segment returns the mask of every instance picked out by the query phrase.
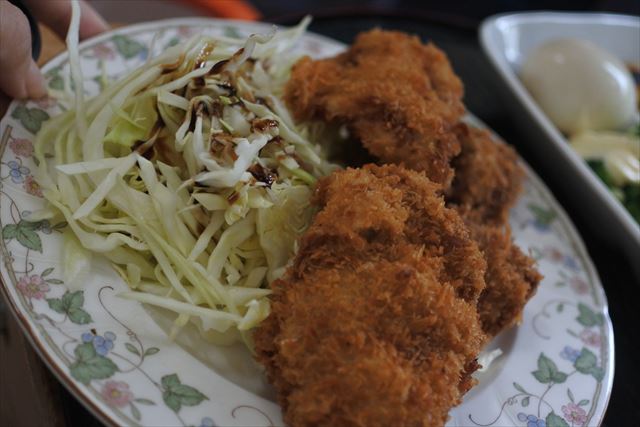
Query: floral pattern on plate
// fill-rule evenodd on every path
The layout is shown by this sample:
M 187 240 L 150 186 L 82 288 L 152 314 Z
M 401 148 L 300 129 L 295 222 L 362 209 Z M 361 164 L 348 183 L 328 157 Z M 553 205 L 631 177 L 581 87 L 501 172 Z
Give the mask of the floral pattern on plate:
M 239 362 L 206 343 L 171 342 L 158 317 L 137 303 L 116 297 L 126 286 L 105 260 L 94 258 L 94 268 L 83 289 L 67 289 L 61 279 L 64 260 L 62 237 L 67 223 L 45 220 L 30 222 L 27 215 L 43 206 L 42 191 L 33 177 L 33 138 L 44 122 L 67 107 L 51 98 L 28 103 L 14 102 L 0 125 L 0 207 L 2 292 L 47 364 L 60 376 L 71 391 L 101 419 L 123 425 L 191 425 L 211 427 L 215 425 L 282 425 L 281 412 L 256 368 Z M 502 347 L 504 354 L 484 373 L 479 375 L 480 383 L 451 414 L 450 426 L 483 426 L 514 425 L 532 427 L 597 425 L 604 414 L 613 376 L 613 339 L 603 291 L 585 250 L 569 220 L 534 173 L 528 169 L 525 193 L 511 215 L 513 234 L 517 242 L 535 257 L 545 278 L 536 296 L 526 308 L 521 326 L 500 336 L 493 345 Z M 240 38 L 257 31 L 268 32 L 270 25 L 205 19 L 181 19 L 122 28 L 82 44 L 81 57 L 87 95 L 95 94 L 125 72 L 143 64 L 149 54 L 155 54 L 200 31 Z M 70 87 L 68 56 L 59 56 L 45 67 L 49 88 L 62 96 Z M 329 56 L 343 49 L 342 44 L 311 34 L 304 37 L 298 52 L 318 56 Z M 230 375 L 222 367 L 228 367 L 238 375 Z M 256 376 L 253 383 L 242 378 Z

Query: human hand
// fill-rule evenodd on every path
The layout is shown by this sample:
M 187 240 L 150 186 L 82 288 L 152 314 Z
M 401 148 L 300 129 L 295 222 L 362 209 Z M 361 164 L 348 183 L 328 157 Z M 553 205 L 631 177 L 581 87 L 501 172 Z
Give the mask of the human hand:
M 6 0 L 0 0 L 0 106 L 4 103 L 2 98 L 9 99 L 38 98 L 46 96 L 47 92 L 45 81 L 38 67 L 32 58 L 31 43 L 31 34 L 28 20 L 21 10 Z M 57 35 L 65 39 L 71 17 L 71 0 L 21 0 L 35 18 L 35 19 L 51 28 Z M 92 7 L 81 0 L 80 40 L 108 30 L 108 26 Z

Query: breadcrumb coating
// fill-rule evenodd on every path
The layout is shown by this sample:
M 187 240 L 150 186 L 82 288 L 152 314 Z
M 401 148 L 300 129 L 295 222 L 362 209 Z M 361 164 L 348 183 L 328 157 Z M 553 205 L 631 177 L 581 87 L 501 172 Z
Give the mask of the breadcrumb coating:
M 475 383 L 471 375 L 477 368 L 476 355 L 487 341 L 519 321 L 525 305 L 534 293 L 541 278 L 533 262 L 512 241 L 508 224 L 509 211 L 520 194 L 524 174 L 513 149 L 494 140 L 488 132 L 463 124 L 462 86 L 444 54 L 433 45 L 422 45 L 417 37 L 390 31 L 373 30 L 359 35 L 350 50 L 335 57 L 315 61 L 305 57 L 297 63 L 285 91 L 286 102 L 298 120 L 319 120 L 347 127 L 352 138 L 357 141 L 384 166 L 369 165 L 334 173 L 319 183 L 314 200 L 320 211 L 299 243 L 299 252 L 283 278 L 273 283 L 272 312 L 254 334 L 257 355 L 275 388 L 289 426 L 443 426 L 450 410 Z
M 424 171 L 432 181 L 448 186 L 454 174 L 449 162 L 460 152 L 460 146 L 451 128 L 465 112 L 462 102 L 463 85 L 453 71 L 445 54 L 432 44 L 423 45 L 417 37 L 394 31 L 383 31 L 378 29 L 359 34 L 349 50 L 335 57 L 315 61 L 307 57 L 301 60 L 295 65 L 285 91 L 285 99 L 298 120 L 318 119 L 346 125 L 352 136 L 359 140 L 380 162 L 401 164 L 412 169 Z
M 275 387 L 287 424 L 295 426 L 440 426 L 444 424 L 452 407 L 460 403 L 461 397 L 475 383 L 470 374 L 477 368 L 476 357 L 485 339 L 475 307 L 484 287 L 485 261 L 458 214 L 445 206 L 437 186 L 421 174 L 396 166 L 369 166 L 334 173 L 319 184 L 316 200 L 321 209 L 301 243 L 299 252 L 284 278 L 273 283 L 272 312 L 254 334 L 257 358 L 266 368 L 269 379 Z

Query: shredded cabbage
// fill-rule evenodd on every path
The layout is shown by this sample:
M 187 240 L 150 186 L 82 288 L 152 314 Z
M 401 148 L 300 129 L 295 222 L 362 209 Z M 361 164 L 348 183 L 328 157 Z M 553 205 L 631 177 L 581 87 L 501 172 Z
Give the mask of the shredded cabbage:
M 69 287 L 80 288 L 90 270 L 93 253 L 107 257 L 131 290 L 120 296 L 176 312 L 173 334 L 190 321 L 218 343 L 229 343 L 240 336 L 250 346 L 249 331 L 269 315 L 269 283 L 278 277 L 294 255 L 296 240 L 310 223 L 313 213 L 310 202 L 314 182 L 334 169 L 321 153 L 320 147 L 308 139 L 311 130 L 295 126 L 280 97 L 296 57 L 290 52 L 309 24 L 309 18 L 290 30 L 250 36 L 244 43 L 223 37 L 195 36 L 153 58 L 118 81 L 110 82 L 97 97 L 85 100 L 78 48 L 79 7 L 73 2 L 73 16 L 67 39 L 75 94 L 72 108 L 46 123 L 36 137 L 37 178 L 49 203 L 47 215 L 62 215 L 69 224 L 65 237 L 65 277 Z

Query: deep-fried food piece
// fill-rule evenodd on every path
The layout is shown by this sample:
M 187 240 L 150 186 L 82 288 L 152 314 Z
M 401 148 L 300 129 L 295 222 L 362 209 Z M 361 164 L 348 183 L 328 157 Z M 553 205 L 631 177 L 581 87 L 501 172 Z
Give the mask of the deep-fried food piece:
M 475 243 L 471 240 L 461 219 L 453 210 L 445 208 L 437 186 L 422 175 L 396 166 L 368 166 L 335 173 L 320 183 L 317 198 L 321 209 L 301 243 L 299 252 L 284 278 L 273 283 L 272 312 L 254 334 L 256 352 L 278 394 L 288 424 L 294 426 L 442 426 L 450 410 L 473 384 L 471 374 L 477 367 L 475 360 L 484 339 L 476 309 L 476 302 L 483 287 L 484 261 Z
M 478 304 L 478 309 L 483 330 L 489 337 L 493 337 L 500 332 L 513 326 L 520 321 L 524 306 L 534 294 L 542 277 L 535 267 L 535 261 L 523 253 L 512 241 L 508 227 L 505 228 L 468 222 L 472 237 L 478 242 L 487 262 L 487 270 L 485 276 L 486 287 L 481 294 Z
M 402 164 L 412 169 L 425 171 L 430 179 L 447 187 L 454 176 L 449 161 L 460 152 L 459 143 L 450 129 L 460 118 L 465 111 L 461 101 L 463 90 L 462 84 L 453 71 L 444 53 L 431 44 L 423 45 L 417 37 L 394 31 L 373 30 L 359 35 L 348 51 L 335 57 L 316 61 L 304 57 L 295 66 L 285 91 L 285 99 L 298 119 L 322 119 L 330 122 L 346 124 L 352 136 L 359 140 L 375 156 L 385 163 Z
M 322 209 L 314 220 L 313 226 L 306 232 L 299 249 L 296 264 L 298 271 L 312 271 L 317 268 L 332 267 L 341 260 L 352 262 L 358 259 L 371 260 L 381 256 L 392 261 L 403 255 L 399 247 L 393 246 L 396 242 L 411 246 L 412 250 L 425 252 L 423 259 L 438 255 L 444 269 L 439 274 L 443 282 L 449 282 L 456 288 L 459 295 L 468 301 L 475 303 L 484 286 L 481 276 L 485 269 L 474 244 L 468 241 L 468 231 L 455 210 L 445 209 L 444 201 L 438 194 L 439 187 L 423 175 L 396 165 L 375 166 L 367 165 L 361 169 L 350 169 L 328 176 L 316 190 L 315 202 Z M 354 195 L 358 195 L 358 201 L 353 200 Z M 324 247 L 327 253 L 320 251 Z M 430 264 L 425 268 L 434 268 Z
M 455 170 L 455 176 L 451 186 L 446 193 L 447 204 L 455 206 L 467 219 L 477 223 L 501 225 L 506 224 L 510 209 L 515 202 L 521 190 L 524 173 L 517 162 L 517 155 L 512 148 L 493 139 L 488 131 L 471 127 L 461 122 L 454 130 L 462 146 L 460 155 L 453 160 L 452 164 Z
M 524 306 L 533 295 L 542 276 L 535 269 L 533 260 L 522 252 L 512 241 L 508 224 L 509 211 L 515 202 L 521 190 L 524 173 L 517 161 L 517 157 L 513 149 L 494 140 L 488 132 L 461 123 L 454 129 L 462 146 L 461 154 L 453 160 L 455 175 L 452 185 L 446 192 L 447 205 L 454 208 L 461 214 L 483 253 L 487 264 L 485 279 L 486 287 L 481 295 L 478 307 L 483 329 L 489 337 L 493 337 L 503 330 L 515 325 L 520 319 Z
M 535 269 L 533 260 L 522 252 L 512 241 L 508 224 L 509 211 L 515 202 L 521 190 L 524 173 L 517 161 L 517 157 L 513 149 L 494 140 L 486 130 L 474 129 L 461 122 L 455 130 L 462 147 L 461 154 L 453 160 L 455 175 L 452 185 L 446 192 L 447 205 L 454 208 L 461 214 L 484 255 L 487 263 L 485 278 L 486 287 L 481 295 L 478 306 L 482 327 L 489 338 L 514 325 L 520 320 L 524 306 L 533 295 L 542 276 Z

